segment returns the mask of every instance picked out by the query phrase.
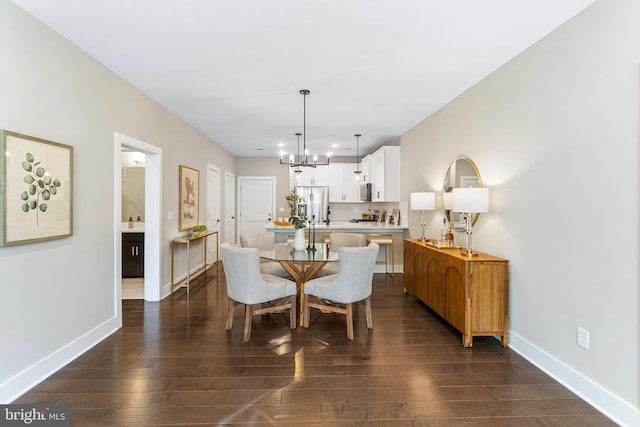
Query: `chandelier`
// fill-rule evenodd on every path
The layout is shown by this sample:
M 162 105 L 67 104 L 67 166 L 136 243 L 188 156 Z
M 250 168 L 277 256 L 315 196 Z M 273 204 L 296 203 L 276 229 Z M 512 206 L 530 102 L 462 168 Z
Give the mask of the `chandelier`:
M 306 145 L 306 96 L 310 94 L 310 90 L 304 89 L 299 91 L 302 96 L 303 94 L 303 134 L 297 133 L 298 141 L 298 149 L 297 156 L 290 154 L 287 160 L 283 159 L 283 153 L 280 154 L 280 164 L 286 164 L 293 168 L 296 168 L 296 173 L 301 172 L 299 168 L 302 167 L 312 167 L 314 168 L 319 165 L 329 165 L 330 159 L 330 153 L 327 153 L 326 160 L 324 161 L 318 161 L 318 156 L 314 154 L 310 162 L 309 159 L 309 152 Z M 303 152 L 301 156 L 300 152 L 300 136 L 303 135 Z

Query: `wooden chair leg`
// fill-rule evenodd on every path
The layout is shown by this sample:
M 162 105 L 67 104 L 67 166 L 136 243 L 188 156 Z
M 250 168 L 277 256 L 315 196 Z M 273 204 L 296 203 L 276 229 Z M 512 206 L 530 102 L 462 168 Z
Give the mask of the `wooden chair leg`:
M 350 340 L 354 340 L 353 318 L 353 305 L 352 303 L 348 303 L 347 305 L 346 303 L 346 314 L 347 334 L 347 338 Z
M 369 329 L 373 329 L 372 319 L 371 306 L 371 299 L 369 296 L 365 301 L 365 305 L 367 328 Z
M 232 329 L 233 318 L 234 310 L 234 301 L 230 298 L 228 298 L 228 312 L 226 324 L 226 330 L 228 331 Z
M 243 340 L 244 342 L 248 342 L 250 338 L 251 333 L 252 321 L 252 306 L 249 304 L 245 304 L 245 316 L 244 335 Z
M 303 315 L 302 324 L 305 328 L 309 328 L 310 311 L 309 302 L 309 295 L 305 294 L 304 297 L 304 311 Z
M 296 326 L 296 301 L 297 297 L 298 296 L 295 295 L 291 296 L 290 321 L 290 328 L 295 330 Z

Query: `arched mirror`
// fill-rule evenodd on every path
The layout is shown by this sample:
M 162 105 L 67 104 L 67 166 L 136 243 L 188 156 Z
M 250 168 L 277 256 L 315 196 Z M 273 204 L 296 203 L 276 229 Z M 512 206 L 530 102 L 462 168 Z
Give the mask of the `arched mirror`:
M 451 211 L 451 199 L 453 188 L 466 188 L 471 187 L 478 188 L 482 188 L 482 182 L 478 168 L 472 160 L 464 157 L 459 157 L 452 162 L 448 169 L 443 182 L 443 191 L 444 209 L 447 220 L 454 230 L 463 231 L 466 229 L 466 221 L 463 213 L 455 212 Z M 476 224 L 480 213 L 475 213 L 471 223 Z

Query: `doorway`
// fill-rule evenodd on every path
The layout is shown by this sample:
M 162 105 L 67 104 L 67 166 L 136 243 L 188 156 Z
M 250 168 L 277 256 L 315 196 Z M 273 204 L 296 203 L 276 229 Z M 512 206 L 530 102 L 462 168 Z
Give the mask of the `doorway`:
M 238 236 L 245 233 L 265 232 L 265 225 L 272 221 L 276 203 L 275 199 L 276 177 L 245 177 L 238 177 L 238 202 L 239 217 Z
M 162 149 L 126 135 L 115 132 L 114 137 L 114 256 L 114 279 L 116 315 L 118 326 L 122 327 L 122 236 L 122 224 L 121 220 L 122 210 L 122 150 L 138 151 L 144 154 L 145 171 L 144 176 L 145 185 L 144 194 L 145 217 L 144 226 L 144 299 L 148 301 L 159 301 L 161 297 L 161 252 L 161 244 L 162 214 L 161 210 L 162 194 L 161 176 L 162 172 Z
M 225 223 L 224 221 L 225 232 L 222 241 L 232 244 L 236 243 L 235 236 L 236 213 L 235 206 L 235 175 L 225 170 L 225 191 L 224 195 L 225 199 Z
M 207 250 L 205 262 L 205 266 L 215 263 L 218 259 L 217 249 L 216 241 L 220 242 L 220 226 L 221 222 L 220 215 L 220 168 L 207 163 L 207 186 L 206 190 L 207 194 L 207 206 L 206 215 L 207 221 L 206 225 L 208 231 L 214 232 L 218 232 L 217 239 L 214 235 L 207 237 Z
M 144 299 L 144 221 L 146 217 L 144 204 L 145 196 L 145 153 L 134 151 L 126 147 L 122 147 L 122 180 L 122 205 L 121 209 L 122 235 L 122 299 Z

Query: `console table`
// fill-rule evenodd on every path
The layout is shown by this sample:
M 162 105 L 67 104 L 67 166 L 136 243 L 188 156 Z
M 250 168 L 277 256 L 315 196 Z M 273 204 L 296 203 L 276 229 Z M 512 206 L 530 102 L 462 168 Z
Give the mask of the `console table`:
M 206 260 L 207 246 L 207 238 L 215 233 L 216 239 L 216 259 L 213 263 L 217 264 L 218 259 L 218 234 L 217 230 L 212 232 L 205 232 L 186 237 L 175 239 L 171 241 L 171 279 L 172 293 L 175 288 L 186 287 L 188 295 L 190 289 L 189 285 L 192 277 L 194 278 L 204 273 L 206 279 L 207 264 Z M 176 283 L 174 277 L 174 254 L 176 245 L 186 245 L 188 263 L 187 268 L 187 277 Z M 203 266 L 192 274 L 191 269 L 191 250 L 190 252 L 191 243 L 199 240 L 203 238 Z
M 462 344 L 466 347 L 472 347 L 473 336 L 500 336 L 502 346 L 508 347 L 508 260 L 481 253 L 472 257 L 463 255 L 460 248 L 438 248 L 419 239 L 404 239 L 404 290 L 413 294 L 462 333 Z

